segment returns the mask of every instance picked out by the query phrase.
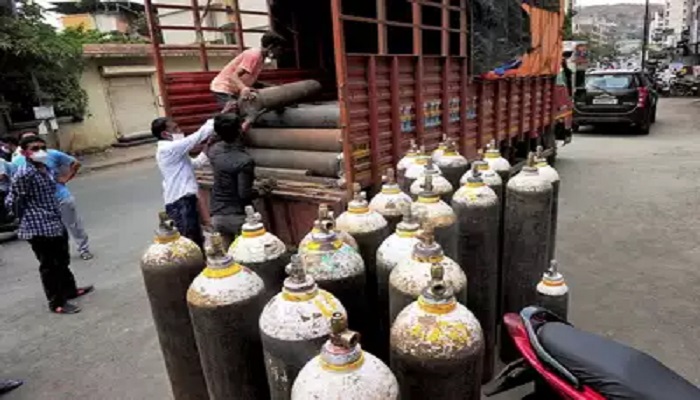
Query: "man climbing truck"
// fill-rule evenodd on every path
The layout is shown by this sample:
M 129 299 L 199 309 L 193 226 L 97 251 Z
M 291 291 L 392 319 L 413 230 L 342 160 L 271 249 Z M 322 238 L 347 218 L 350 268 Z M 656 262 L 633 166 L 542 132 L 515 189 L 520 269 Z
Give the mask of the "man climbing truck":
M 273 68 L 263 68 L 257 79 L 276 85 L 310 79 L 321 83 L 321 92 L 297 107 L 262 114 L 246 135 L 248 153 L 255 161 L 257 177 L 276 177 L 276 190 L 255 207 L 263 214 L 270 230 L 290 245 L 296 245 L 309 230 L 320 202 L 330 204 L 337 212 L 343 208 L 351 183 L 357 182 L 371 193 L 379 188 L 386 168 L 395 167 L 413 140 L 432 152 L 444 134 L 456 140 L 459 152 L 471 160 L 493 139 L 506 157 L 514 158 L 542 143 L 550 156 L 556 151 L 555 130 L 569 119 L 568 97 L 565 84 L 558 83 L 562 54 L 563 1 L 551 0 L 529 4 L 515 1 L 489 6 L 480 0 L 466 0 L 445 2 L 372 0 L 307 0 L 301 8 L 295 0 L 274 0 L 267 11 L 241 9 L 235 0 L 232 7 L 208 6 L 209 14 L 222 13 L 235 22 L 227 28 L 192 23 L 192 29 L 202 41 L 189 45 L 161 42 L 162 33 L 173 27 L 158 25 L 157 12 L 172 5 L 146 2 L 164 110 L 187 132 L 192 132 L 218 108 L 209 84 L 219 74 L 209 70 L 209 58 L 225 50 L 235 56 L 244 53 L 247 45 L 257 46 L 264 25 L 284 38 L 288 51 L 279 54 Z M 202 60 L 202 71 L 174 72 L 165 69 L 160 54 L 170 48 L 199 50 Z M 200 170 L 199 183 L 205 186 L 211 183 L 211 174 Z M 240 86 L 224 93 L 244 94 Z

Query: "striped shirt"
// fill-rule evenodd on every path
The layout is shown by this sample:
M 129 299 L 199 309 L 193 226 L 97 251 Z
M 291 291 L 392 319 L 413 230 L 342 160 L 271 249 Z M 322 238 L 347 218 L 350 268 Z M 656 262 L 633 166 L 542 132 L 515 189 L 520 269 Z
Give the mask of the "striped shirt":
M 13 177 L 5 204 L 8 210 L 13 210 L 20 221 L 18 236 L 22 239 L 31 239 L 35 237 L 58 237 L 64 235 L 64 227 L 62 223 L 58 202 L 55 195 L 56 189 L 56 183 L 48 170 L 44 171 L 37 169 L 31 162 L 19 167 Z

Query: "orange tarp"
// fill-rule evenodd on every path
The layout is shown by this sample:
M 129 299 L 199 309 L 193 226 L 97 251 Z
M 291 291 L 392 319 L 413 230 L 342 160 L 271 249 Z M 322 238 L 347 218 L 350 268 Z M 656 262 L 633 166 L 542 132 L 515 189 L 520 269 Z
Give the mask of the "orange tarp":
M 522 6 L 530 16 L 530 22 L 533 51 L 529 54 L 525 54 L 522 59 L 523 63 L 517 70 L 517 76 L 552 75 L 556 75 L 559 71 L 561 62 L 562 44 L 562 29 L 564 18 L 564 14 L 563 1 L 560 1 L 561 5 L 559 13 L 551 12 L 525 4 Z

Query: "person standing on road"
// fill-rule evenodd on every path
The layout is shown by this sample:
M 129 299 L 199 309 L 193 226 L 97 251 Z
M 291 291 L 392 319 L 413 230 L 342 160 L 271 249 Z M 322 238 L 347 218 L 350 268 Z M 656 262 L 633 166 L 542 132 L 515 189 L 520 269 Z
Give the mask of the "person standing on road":
M 0 229 L 4 225 L 12 222 L 13 218 L 10 218 L 9 211 L 5 208 L 4 203 L 6 197 L 9 192 L 11 181 L 12 178 L 16 169 L 15 165 L 9 162 L 4 159 L 0 159 Z
M 46 166 L 48 155 L 45 141 L 36 135 L 21 139 L 20 145 L 27 162 L 18 168 L 12 180 L 9 193 L 5 201 L 6 207 L 18 217 L 20 224 L 18 234 L 19 238 L 28 240 L 40 264 L 39 268 L 42 283 L 51 311 L 60 314 L 76 314 L 81 308 L 68 301 L 92 292 L 94 286 L 77 287 L 70 267 L 70 258 L 68 236 L 62 221 L 60 210 L 56 195 L 56 183 L 52 174 Z
M 0 139 L 0 158 L 8 162 L 11 162 L 13 156 L 19 147 L 19 140 L 13 136 L 8 135 Z
M 82 260 L 90 260 L 94 257 L 89 249 L 89 238 L 84 228 L 82 220 L 78 212 L 75 198 L 66 185 L 71 180 L 75 177 L 81 166 L 80 162 L 72 156 L 58 150 L 50 149 L 47 152 L 47 159 L 44 163 L 53 177 L 56 183 L 56 196 L 59 204 L 62 220 L 64 225 L 75 242 L 79 253 Z M 26 157 L 22 155 L 14 158 L 13 163 L 18 166 L 20 166 L 26 163 Z
M 214 123 L 214 129 L 220 141 L 210 146 L 207 154 L 214 173 L 214 181 L 211 193 L 211 201 L 210 205 L 212 228 L 221 234 L 226 250 L 240 232 L 245 219 L 244 207 L 252 204 L 255 194 L 253 186 L 255 178 L 254 170 L 255 166 L 254 160 L 245 150 L 242 138 L 242 125 L 240 117 L 234 114 L 216 116 Z

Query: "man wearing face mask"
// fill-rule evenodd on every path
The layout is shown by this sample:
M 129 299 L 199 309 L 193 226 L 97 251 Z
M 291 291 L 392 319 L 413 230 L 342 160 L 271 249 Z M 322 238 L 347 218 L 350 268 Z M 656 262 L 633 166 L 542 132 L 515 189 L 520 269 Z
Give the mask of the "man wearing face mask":
M 248 49 L 238 55 L 222 69 L 220 73 L 212 80 L 210 88 L 221 107 L 228 102 L 239 98 L 246 99 L 250 97 L 254 91 L 253 86 L 257 81 L 259 75 L 263 68 L 264 62 L 267 57 L 274 58 L 283 47 L 285 40 L 279 35 L 273 32 L 265 32 L 261 39 L 261 47 Z
M 62 221 L 58 201 L 56 197 L 56 183 L 52 174 L 45 164 L 48 158 L 45 141 L 36 135 L 22 138 L 20 145 L 27 162 L 18 168 L 13 178 L 5 204 L 20 220 L 18 235 L 21 239 L 28 240 L 40 264 L 41 280 L 52 312 L 63 314 L 75 314 L 81 309 L 68 301 L 84 295 L 94 290 L 92 286 L 77 288 L 73 274 L 69 268 L 70 262 L 68 236 Z
M 200 223 L 197 200 L 198 187 L 193 169 L 203 160 L 200 158 L 193 160 L 189 157 L 189 153 L 198 145 L 211 137 L 214 132 L 214 124 L 213 119 L 208 120 L 198 131 L 186 137 L 181 130 L 176 122 L 169 118 L 157 118 L 152 123 L 151 129 L 154 136 L 158 139 L 156 155 L 157 163 L 163 178 L 163 193 L 166 211 L 174 223 L 180 233 L 202 247 L 204 240 Z M 229 107 L 226 107 L 223 112 L 227 112 Z

